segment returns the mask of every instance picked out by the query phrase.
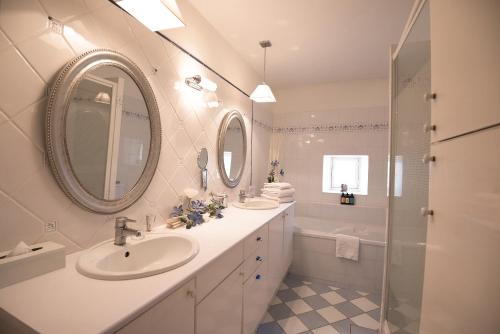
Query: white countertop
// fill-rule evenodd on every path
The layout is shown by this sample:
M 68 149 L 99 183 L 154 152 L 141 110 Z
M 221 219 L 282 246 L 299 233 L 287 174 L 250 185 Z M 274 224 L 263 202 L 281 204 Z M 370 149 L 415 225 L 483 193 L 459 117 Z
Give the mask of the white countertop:
M 82 251 L 66 256 L 66 267 L 41 276 L 0 289 L 0 307 L 36 331 L 43 333 L 85 334 L 107 332 L 114 332 L 172 292 L 193 277 L 201 269 L 293 204 L 287 203 L 271 210 L 247 210 L 231 207 L 224 210 L 224 218 L 217 220 L 213 219 L 206 223 L 188 230 L 184 228 L 164 231 L 171 233 L 188 234 L 198 240 L 200 247 L 199 254 L 187 264 L 171 271 L 153 276 L 137 279 L 121 281 L 109 281 L 92 279 L 79 274 L 75 268 L 75 264 Z

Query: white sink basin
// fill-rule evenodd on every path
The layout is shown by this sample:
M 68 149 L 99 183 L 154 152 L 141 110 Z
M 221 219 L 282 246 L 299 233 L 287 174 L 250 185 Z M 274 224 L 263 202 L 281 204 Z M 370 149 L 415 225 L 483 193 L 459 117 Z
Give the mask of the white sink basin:
M 244 203 L 238 202 L 234 202 L 233 205 L 234 206 L 238 208 L 252 210 L 265 210 L 277 208 L 279 205 L 277 201 L 273 201 L 261 198 L 256 198 L 254 199 L 247 199 Z
M 197 241 L 189 236 L 174 234 L 147 234 L 143 239 L 138 240 L 128 237 L 125 246 L 118 246 L 114 245 L 114 239 L 103 242 L 91 248 L 79 257 L 76 267 L 79 272 L 84 275 L 92 278 L 106 280 L 123 280 L 139 278 L 154 275 L 168 271 L 184 265 L 195 257 L 199 250 L 199 245 Z

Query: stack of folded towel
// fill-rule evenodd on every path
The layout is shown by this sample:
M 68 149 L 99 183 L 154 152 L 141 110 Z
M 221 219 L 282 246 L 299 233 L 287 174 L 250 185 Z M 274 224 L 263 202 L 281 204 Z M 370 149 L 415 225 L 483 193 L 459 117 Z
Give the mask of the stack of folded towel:
M 265 183 L 263 189 L 261 189 L 262 193 L 262 197 L 273 200 L 277 201 L 280 203 L 294 202 L 294 196 L 295 190 L 290 183 L 278 182 L 274 183 Z

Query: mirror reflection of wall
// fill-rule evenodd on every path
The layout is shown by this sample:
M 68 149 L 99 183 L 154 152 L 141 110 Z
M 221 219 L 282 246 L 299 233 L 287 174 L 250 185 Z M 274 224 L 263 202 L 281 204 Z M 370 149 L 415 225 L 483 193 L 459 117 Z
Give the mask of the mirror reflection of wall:
M 108 140 L 110 124 L 111 109 L 112 107 L 110 102 L 106 103 L 96 100 L 97 95 L 111 97 L 115 88 L 114 83 L 94 76 L 88 75 L 80 83 L 73 96 L 69 108 L 66 122 L 66 131 L 72 135 L 67 137 L 68 150 L 73 169 L 79 180 L 89 193 L 99 198 L 105 198 L 105 192 L 106 166 L 108 147 Z
M 102 66 L 86 73 L 72 94 L 66 124 L 67 146 L 72 168 L 80 183 L 89 193 L 98 198 L 111 200 L 120 198 L 133 188 L 141 176 L 147 162 L 151 137 L 149 114 L 143 97 L 138 87 L 132 78 L 120 69 L 112 66 Z

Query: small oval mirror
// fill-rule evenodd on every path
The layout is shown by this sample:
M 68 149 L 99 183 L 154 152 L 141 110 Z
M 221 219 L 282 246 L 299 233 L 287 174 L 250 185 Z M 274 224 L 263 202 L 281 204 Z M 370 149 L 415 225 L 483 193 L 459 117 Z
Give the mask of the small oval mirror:
M 236 187 L 239 183 L 243 174 L 246 158 L 247 143 L 246 140 L 246 130 L 243 118 L 239 112 L 235 110 L 233 110 L 226 115 L 222 121 L 219 131 L 218 142 L 218 159 L 219 171 L 224 184 L 231 188 Z

